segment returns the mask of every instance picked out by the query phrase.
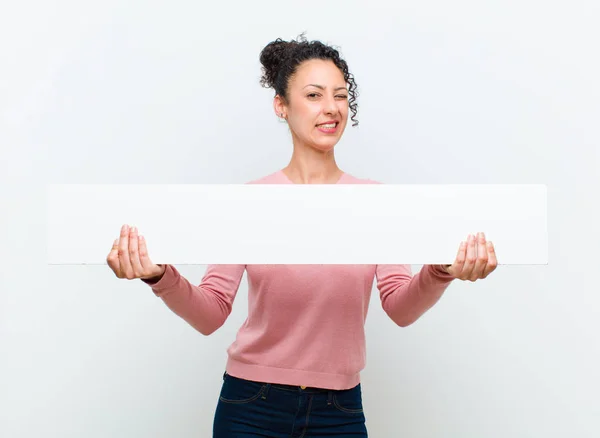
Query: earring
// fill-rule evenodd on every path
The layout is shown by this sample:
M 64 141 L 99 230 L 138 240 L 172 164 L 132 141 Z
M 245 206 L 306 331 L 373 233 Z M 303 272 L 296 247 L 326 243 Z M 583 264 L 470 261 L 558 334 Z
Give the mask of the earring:
M 281 120 L 280 121 L 281 123 L 285 123 L 286 121 L 284 117 L 284 114 L 282 113 L 281 112 L 279 116 Z

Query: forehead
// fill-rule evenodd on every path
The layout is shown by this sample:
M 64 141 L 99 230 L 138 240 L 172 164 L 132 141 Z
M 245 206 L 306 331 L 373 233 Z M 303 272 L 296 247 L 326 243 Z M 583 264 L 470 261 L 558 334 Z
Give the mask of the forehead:
M 293 78 L 290 85 L 301 88 L 309 84 L 318 84 L 329 88 L 342 87 L 346 85 L 343 74 L 339 68 L 332 61 L 328 60 L 313 59 L 313 60 L 306 61 L 299 65 Z

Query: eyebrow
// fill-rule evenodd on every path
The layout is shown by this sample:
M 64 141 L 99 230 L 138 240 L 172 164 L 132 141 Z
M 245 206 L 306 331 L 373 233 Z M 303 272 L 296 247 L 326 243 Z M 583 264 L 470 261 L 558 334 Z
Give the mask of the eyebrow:
M 321 86 L 323 85 L 313 84 L 309 84 L 304 87 L 305 88 L 311 86 L 318 88 L 322 90 L 323 90 L 327 87 Z M 346 90 L 346 87 L 340 87 L 342 86 L 335 88 L 334 91 L 342 90 Z

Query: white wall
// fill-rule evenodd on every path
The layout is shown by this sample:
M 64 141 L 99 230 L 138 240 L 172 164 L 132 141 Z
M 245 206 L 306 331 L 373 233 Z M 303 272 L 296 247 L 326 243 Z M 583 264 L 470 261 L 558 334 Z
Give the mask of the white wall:
M 201 336 L 174 315 L 142 283 L 116 279 L 106 267 L 45 267 L 44 183 L 242 183 L 285 166 L 291 150 L 286 125 L 277 123 L 271 108 L 272 91 L 259 87 L 259 50 L 276 37 L 290 39 L 306 29 L 308 37 L 339 45 L 359 83 L 359 128 L 348 127 L 336 154 L 345 171 L 390 183 L 544 183 L 549 186 L 549 266 L 500 267 L 490 278 L 475 284 L 456 282 L 434 308 L 410 328 L 397 328 L 383 313 L 375 290 L 368 322 L 368 365 L 363 374 L 365 406 L 371 437 L 596 437 L 600 435 L 600 374 L 598 258 L 598 115 L 600 69 L 597 52 L 599 9 L 595 2 L 506 1 L 502 2 L 422 2 L 383 7 L 386 2 L 263 2 L 109 2 L 91 3 L 65 1 L 4 3 L 0 13 L 0 126 L 2 201 L 0 357 L 0 437 L 209 437 L 227 350 L 246 314 L 245 280 L 227 324 L 211 337 Z M 177 266 L 192 281 L 200 281 L 204 266 Z

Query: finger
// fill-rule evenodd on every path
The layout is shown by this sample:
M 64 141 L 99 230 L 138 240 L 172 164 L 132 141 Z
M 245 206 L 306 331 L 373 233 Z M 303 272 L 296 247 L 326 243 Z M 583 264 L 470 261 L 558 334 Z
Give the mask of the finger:
M 129 256 L 129 225 L 123 225 L 121 232 L 119 246 L 119 261 L 121 269 L 121 272 L 124 277 L 129 279 L 133 278 L 133 270 Z
M 138 243 L 139 247 L 139 256 L 141 265 L 143 269 L 144 273 L 149 272 L 152 268 L 154 266 L 149 257 L 148 252 L 146 241 L 143 235 L 139 235 L 139 239 Z
M 492 242 L 488 240 L 487 245 L 488 263 L 487 263 L 483 278 L 487 277 L 488 275 L 496 269 L 498 262 L 497 263 L 497 258 L 494 246 Z
M 462 272 L 466 257 L 466 242 L 462 241 L 459 246 L 455 260 L 453 264 L 446 269 L 448 272 L 456 277 Z
M 470 280 L 471 274 L 475 266 L 476 258 L 476 252 L 475 239 L 473 235 L 469 234 L 467 242 L 466 257 L 462 272 L 461 273 L 461 278 Z
M 470 277 L 471 281 L 475 281 L 479 278 L 483 278 L 484 273 L 488 260 L 485 236 L 484 233 L 477 233 L 477 257 L 475 265 Z
M 133 276 L 137 278 L 143 275 L 143 269 L 140 260 L 138 246 L 138 232 L 136 227 L 132 227 L 130 232 L 129 239 L 129 255 L 133 271 Z
M 119 238 L 116 238 L 113 243 L 112 247 L 107 257 L 107 263 L 111 269 L 112 269 L 119 278 L 120 274 L 119 257 L 118 252 Z

